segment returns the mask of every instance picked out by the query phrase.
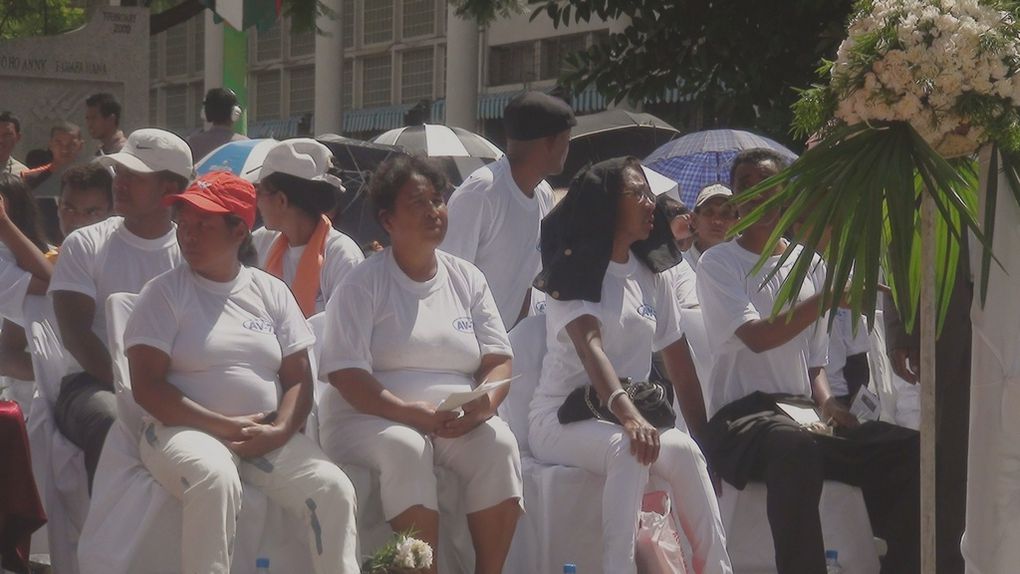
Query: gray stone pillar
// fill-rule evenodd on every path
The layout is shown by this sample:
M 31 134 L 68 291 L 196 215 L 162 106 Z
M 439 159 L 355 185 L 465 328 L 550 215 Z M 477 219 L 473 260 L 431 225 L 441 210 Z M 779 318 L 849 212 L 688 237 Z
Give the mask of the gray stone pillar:
M 456 15 L 454 7 L 450 5 L 447 9 L 447 38 L 446 119 L 446 124 L 453 127 L 459 127 L 473 131 L 477 130 L 477 108 L 479 85 L 479 26 L 476 20 L 466 20 Z
M 341 13 L 341 0 L 324 0 L 324 4 L 335 12 L 336 18 L 325 16 L 320 17 L 317 24 L 326 34 L 316 34 L 315 43 L 315 94 L 314 117 L 312 129 L 313 134 L 335 133 L 340 135 L 342 125 L 340 96 L 342 92 L 341 87 L 343 61 L 344 63 L 341 19 L 354 16 Z
M 204 35 L 204 64 L 203 69 L 204 91 L 223 86 L 224 42 L 224 36 L 223 23 L 214 23 L 214 11 L 206 9 L 200 17 L 205 18 Z

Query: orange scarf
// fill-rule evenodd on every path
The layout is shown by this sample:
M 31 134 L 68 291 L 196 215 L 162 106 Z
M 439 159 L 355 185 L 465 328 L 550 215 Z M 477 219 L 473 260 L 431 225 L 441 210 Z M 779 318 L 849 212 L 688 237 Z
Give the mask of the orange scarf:
M 320 280 L 324 257 L 324 253 L 327 239 L 332 226 L 330 219 L 323 214 L 299 259 L 293 281 L 290 287 L 303 313 L 306 318 L 316 313 L 316 301 L 320 286 Z M 274 242 L 270 248 L 265 263 L 265 270 L 280 279 L 284 280 L 283 264 L 284 254 L 290 246 L 289 241 L 282 233 Z

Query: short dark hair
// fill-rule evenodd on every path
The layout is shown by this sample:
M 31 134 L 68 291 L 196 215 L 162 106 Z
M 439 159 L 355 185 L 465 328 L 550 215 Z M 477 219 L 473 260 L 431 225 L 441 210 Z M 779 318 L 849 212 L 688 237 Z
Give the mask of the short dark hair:
M 20 134 L 21 125 L 20 121 L 12 112 L 8 111 L 2 111 L 0 114 L 0 123 L 10 123 L 14 125 L 15 131 L 16 133 Z
M 438 192 L 445 193 L 449 182 L 442 170 L 432 161 L 424 157 L 416 155 L 399 155 L 382 162 L 374 173 L 369 184 L 369 198 L 375 217 L 379 221 L 379 214 L 383 211 L 393 211 L 399 190 L 415 175 L 420 175 L 426 178 Z
M 767 148 L 754 148 L 741 151 L 734 159 L 730 171 L 730 185 L 731 189 L 735 190 L 735 176 L 738 166 L 747 164 L 756 165 L 763 163 L 770 162 L 774 163 L 780 172 L 788 166 L 788 160 L 775 150 Z
M 666 194 L 663 194 L 657 197 L 656 201 L 663 209 L 665 214 L 670 221 L 683 215 L 690 213 L 689 208 L 682 202 Z
M 283 193 L 287 198 L 288 202 L 313 218 L 317 218 L 323 214 L 331 212 L 337 206 L 337 195 L 333 186 L 325 182 L 312 182 L 296 176 L 280 172 L 275 172 L 262 179 L 262 183 L 267 183 L 272 191 Z
M 81 135 L 80 127 L 70 122 L 64 121 L 59 121 L 51 127 L 50 134 L 51 138 L 58 133 L 65 133 Z
M 112 192 L 112 177 L 108 169 L 96 163 L 90 163 L 69 168 L 61 178 L 61 187 L 62 191 L 68 188 L 83 189 L 98 189 L 104 192 L 104 196 L 111 207 L 113 203 Z
M 8 173 L 0 173 L 0 196 L 3 196 L 10 219 L 21 232 L 41 251 L 45 253 L 49 249 L 43 234 L 37 205 L 30 189 L 22 178 Z
M 206 120 L 212 123 L 225 123 L 231 121 L 231 115 L 233 107 L 238 105 L 238 100 L 236 95 L 233 91 L 223 88 L 213 88 L 207 92 L 203 101 L 203 107 Z
M 113 115 L 116 117 L 116 122 L 118 126 L 122 111 L 122 106 L 112 94 L 108 93 L 97 93 L 88 97 L 85 102 L 87 107 L 96 107 L 104 118 Z

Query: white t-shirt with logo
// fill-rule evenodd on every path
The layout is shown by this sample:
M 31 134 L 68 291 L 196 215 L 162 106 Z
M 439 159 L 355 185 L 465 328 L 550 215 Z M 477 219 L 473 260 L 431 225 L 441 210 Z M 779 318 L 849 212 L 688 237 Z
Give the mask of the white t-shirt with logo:
M 782 256 L 772 256 L 758 273 L 752 272 L 760 256 L 742 248 L 735 240 L 717 245 L 702 254 L 697 272 L 697 291 L 713 356 L 706 403 L 709 418 L 722 407 L 755 391 L 770 393 L 786 393 L 810 397 L 811 391 L 808 368 L 825 367 L 827 360 L 828 338 L 824 322 L 819 321 L 780 347 L 756 354 L 744 344 L 734 332 L 747 322 L 772 316 L 773 306 L 782 283 L 791 271 L 801 247 L 797 245 L 787 247 L 794 251 L 772 279 L 765 280 Z M 816 254 L 813 265 L 804 282 L 797 300 L 802 301 L 822 290 L 825 277 L 825 264 Z
M 143 239 L 130 232 L 123 224 L 123 217 L 116 216 L 72 232 L 62 244 L 48 292 L 69 291 L 87 295 L 95 301 L 95 313 L 91 330 L 107 345 L 105 302 L 109 295 L 116 293 L 138 293 L 149 280 L 179 265 L 182 261 L 177 241 L 175 225 L 165 236 L 154 239 Z
M 15 257 L 5 246 L 0 245 L 0 317 L 5 318 L 19 325 L 23 325 L 23 308 L 32 275 L 17 265 Z
M 858 316 L 856 321 L 853 320 L 851 310 L 840 308 L 837 312 L 829 336 L 828 361 L 826 368 L 826 374 L 832 394 L 838 396 L 844 396 L 848 394 L 848 387 L 844 372 L 847 357 L 868 352 L 871 347 L 870 333 L 865 320 L 863 316 Z M 855 322 L 857 330 L 854 334 Z
M 696 281 L 697 277 L 696 273 L 689 263 L 685 260 L 681 260 L 678 264 L 660 273 L 670 286 L 673 294 L 680 308 L 685 309 L 695 308 L 699 307 L 696 289 Z
M 321 312 L 337 287 L 343 280 L 348 272 L 365 259 L 363 253 L 354 240 L 345 234 L 335 229 L 331 229 L 327 237 L 320 280 L 320 289 L 316 299 L 316 312 Z M 261 228 L 252 233 L 253 242 L 257 252 L 259 266 L 264 269 L 269 252 L 276 239 L 280 236 L 280 232 Z M 292 285 L 298 264 L 306 246 L 289 247 L 283 256 L 283 279 L 288 286 Z
M 412 280 L 396 264 L 391 249 L 387 249 L 371 257 L 352 271 L 342 285 L 343 296 L 332 298 L 327 307 L 320 370 L 323 378 L 337 370 L 355 368 L 369 372 L 386 388 L 405 401 L 426 401 L 438 404 L 451 393 L 470 389 L 482 356 L 492 354 L 513 357 L 507 334 L 482 273 L 470 263 L 441 251 L 436 251 L 438 262 L 436 275 L 425 283 Z M 320 406 L 324 424 L 330 424 L 339 414 L 352 409 L 338 392 L 328 392 Z
M 601 301 L 597 303 L 581 300 L 561 301 L 550 298 L 546 301 L 547 352 L 544 358 L 539 383 L 531 404 L 532 413 L 559 407 L 571 391 L 590 382 L 575 348 L 565 328 L 567 324 L 581 316 L 590 315 L 598 320 L 604 350 L 619 377 L 629 377 L 635 381 L 648 380 L 653 351 L 659 351 L 682 337 L 677 306 L 669 285 L 662 276 L 654 274 L 632 254 L 626 264 L 610 262 L 602 283 Z
M 125 330 L 125 349 L 142 344 L 167 353 L 171 360 L 167 380 L 190 399 L 210 410 L 228 416 L 238 416 L 276 411 L 281 393 L 278 375 L 282 358 L 313 346 L 315 339 L 291 292 L 282 281 L 258 269 L 243 267 L 233 281 L 222 283 L 206 279 L 193 272 L 189 266 L 183 265 L 147 283 L 140 295 Z
M 449 224 L 447 233 L 441 248 L 445 251 L 473 263 L 482 271 L 490 287 L 504 324 L 512 326 L 520 315 L 526 296 L 541 266 L 539 246 L 540 221 L 554 206 L 554 198 L 550 187 L 544 180 L 535 188 L 533 198 L 526 197 L 513 179 L 508 158 L 504 157 L 473 172 L 452 195 L 449 202 Z

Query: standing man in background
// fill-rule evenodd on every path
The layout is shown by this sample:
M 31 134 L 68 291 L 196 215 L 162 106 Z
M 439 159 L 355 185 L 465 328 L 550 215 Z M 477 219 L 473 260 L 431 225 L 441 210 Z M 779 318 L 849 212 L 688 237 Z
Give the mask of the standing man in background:
M 119 126 L 122 110 L 122 106 L 111 93 L 98 93 L 90 96 L 86 99 L 86 127 L 91 137 L 98 141 L 100 145 L 95 154 L 96 156 L 107 155 L 119 152 L 124 147 L 127 138 Z
M 0 173 L 10 173 L 16 176 L 20 175 L 27 167 L 13 157 L 13 150 L 21 138 L 20 123 L 18 118 L 8 111 L 4 111 L 0 113 Z
M 196 163 L 218 147 L 231 141 L 248 140 L 246 136 L 234 132 L 233 125 L 240 117 L 242 113 L 236 94 L 231 90 L 224 88 L 213 88 L 208 91 L 203 102 L 204 119 L 212 125 L 189 137 L 187 142 L 191 148 L 194 159 Z
M 507 154 L 502 158 L 473 172 L 454 193 L 449 202 L 449 224 L 442 250 L 472 262 L 484 273 L 507 331 L 513 327 L 530 306 L 531 284 L 540 269 L 539 234 L 541 220 L 554 205 L 552 190 L 543 178 L 562 172 L 569 147 L 570 129 L 577 124 L 571 107 L 562 100 L 538 91 L 529 91 L 516 96 L 505 108 L 504 121 L 507 138 Z

